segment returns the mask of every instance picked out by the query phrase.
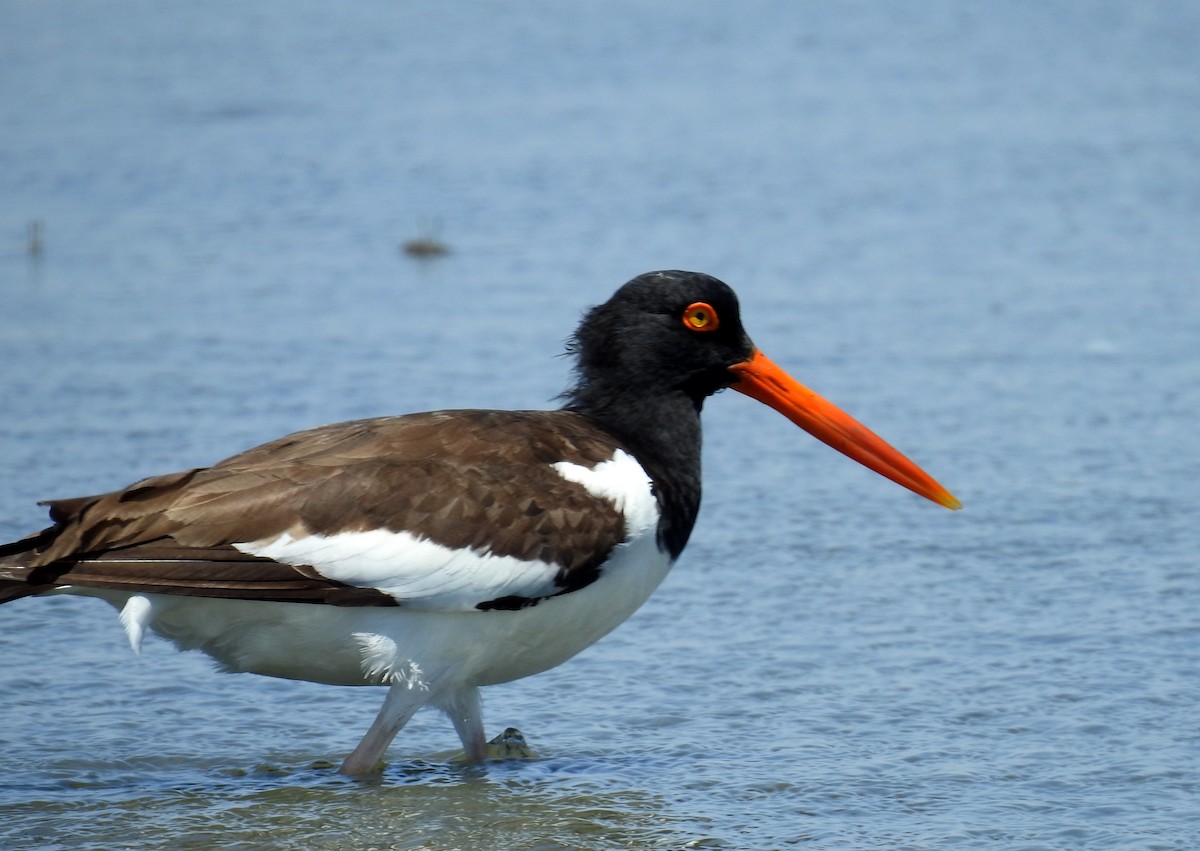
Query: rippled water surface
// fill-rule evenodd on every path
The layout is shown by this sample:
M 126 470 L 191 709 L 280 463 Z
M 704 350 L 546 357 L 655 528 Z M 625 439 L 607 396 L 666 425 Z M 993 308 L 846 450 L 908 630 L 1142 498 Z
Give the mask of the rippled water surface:
M 518 725 L 540 758 L 463 768 L 445 718 L 422 714 L 397 739 L 382 777 L 356 782 L 332 770 L 374 716 L 382 693 L 214 673 L 206 659 L 155 643 L 134 657 L 111 610 L 92 599 L 26 599 L 0 609 L 0 846 L 16 848 L 1016 848 L 1194 849 L 1200 842 L 1200 429 L 1200 10 L 1194 3 L 624 3 L 90 4 L 16 1 L 0 7 L 0 538 L 39 528 L 38 499 L 101 492 L 147 475 L 206 463 L 294 429 L 354 417 L 456 406 L 545 407 L 567 382 L 569 363 L 556 356 L 581 309 L 648 268 L 702 268 L 739 289 L 748 328 L 766 353 L 916 457 L 967 503 L 956 515 L 926 504 L 811 441 L 774 413 L 732 393 L 708 403 L 705 506 L 691 548 L 655 598 L 614 634 L 561 669 L 487 691 L 488 734 Z M 399 245 L 419 236 L 440 238 L 452 253 L 428 262 L 406 257 Z

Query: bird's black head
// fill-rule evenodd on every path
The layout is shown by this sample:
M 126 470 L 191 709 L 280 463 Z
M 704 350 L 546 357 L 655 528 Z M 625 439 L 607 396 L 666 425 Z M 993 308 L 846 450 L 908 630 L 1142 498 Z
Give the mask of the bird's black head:
M 577 357 L 577 385 L 566 394 L 571 407 L 591 407 L 611 400 L 613 394 L 633 400 L 683 393 L 700 409 L 705 397 L 738 380 L 728 367 L 749 360 L 755 349 L 742 327 L 737 298 L 730 286 L 707 274 L 682 271 L 658 271 L 640 275 L 622 286 L 607 302 L 591 309 L 584 316 L 568 349 Z
M 951 509 L 960 507 L 957 499 L 921 469 L 848 414 L 799 383 L 754 347 L 743 329 L 736 296 L 725 283 L 699 272 L 662 271 L 643 274 L 625 284 L 605 303 L 586 313 L 569 348 L 577 357 L 577 384 L 566 393 L 567 408 L 599 421 L 649 458 L 686 454 L 699 471 L 699 412 L 706 397 L 727 386 L 768 405 L 825 443 L 914 492 Z

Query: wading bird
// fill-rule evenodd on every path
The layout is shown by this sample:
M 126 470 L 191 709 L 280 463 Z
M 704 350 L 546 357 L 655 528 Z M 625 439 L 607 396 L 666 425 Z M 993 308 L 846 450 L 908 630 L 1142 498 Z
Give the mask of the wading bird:
M 917 466 L 839 409 L 796 382 L 755 348 L 743 328 L 736 296 L 727 285 L 705 274 L 667 270 L 638 276 L 584 316 L 569 348 L 576 358 L 576 381 L 556 411 L 457 410 L 358 420 L 298 432 L 205 467 L 149 478 L 109 494 L 47 501 L 53 526 L 0 549 L 0 602 L 49 592 L 96 596 L 114 605 L 135 651 L 148 631 L 209 655 L 225 670 L 333 684 L 388 686 L 382 709 L 340 770 L 351 775 L 375 771 L 393 738 L 419 707 L 432 704 L 448 713 L 472 761 L 487 753 L 478 688 L 543 672 L 576 655 L 628 618 L 661 582 L 688 542 L 701 500 L 701 408 L 706 398 L 727 386 L 767 404 L 819 439 L 886 477 L 950 509 L 959 502 Z

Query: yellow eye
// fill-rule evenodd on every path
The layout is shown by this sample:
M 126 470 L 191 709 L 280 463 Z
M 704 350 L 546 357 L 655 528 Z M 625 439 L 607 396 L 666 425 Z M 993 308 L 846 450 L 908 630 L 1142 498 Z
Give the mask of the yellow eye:
M 709 332 L 717 330 L 719 326 L 719 318 L 715 309 L 707 303 L 697 302 L 688 306 L 683 313 L 682 318 L 683 323 L 689 330 L 701 332 Z

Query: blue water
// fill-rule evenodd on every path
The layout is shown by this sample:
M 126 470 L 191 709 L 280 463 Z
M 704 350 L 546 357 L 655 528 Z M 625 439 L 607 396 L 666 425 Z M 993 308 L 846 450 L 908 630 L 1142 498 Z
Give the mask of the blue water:
M 487 693 L 489 735 L 516 724 L 542 758 L 463 769 L 450 760 L 457 740 L 444 718 L 421 714 L 400 736 L 378 781 L 351 782 L 332 771 L 375 714 L 380 693 L 215 674 L 206 660 L 156 643 L 133 657 L 111 610 L 93 600 L 25 599 L 0 610 L 0 846 L 18 848 L 992 848 L 1192 849 L 1200 845 L 1200 295 L 1200 7 L 1188 2 L 586 3 L 108 4 L 8 0 L 0 13 L 0 538 L 16 538 L 44 521 L 36 499 L 100 492 L 147 475 L 205 463 L 300 427 L 362 416 L 457 406 L 546 407 L 567 382 L 570 363 L 557 356 L 580 311 L 638 272 L 669 267 L 704 269 L 739 289 L 748 329 L 766 353 L 906 450 L 965 501 L 963 513 L 938 510 L 816 444 L 773 413 L 731 393 L 708 403 L 705 507 L 690 549 L 658 594 L 617 632 L 564 667 Z M 452 253 L 420 262 L 399 249 L 419 235 L 440 238 Z

